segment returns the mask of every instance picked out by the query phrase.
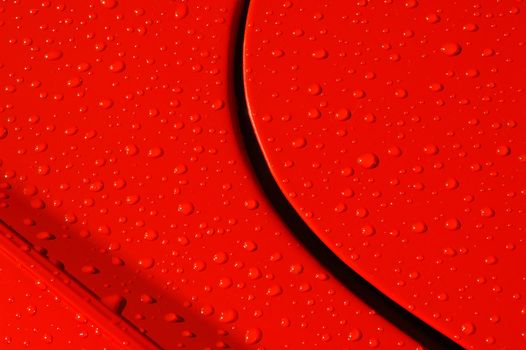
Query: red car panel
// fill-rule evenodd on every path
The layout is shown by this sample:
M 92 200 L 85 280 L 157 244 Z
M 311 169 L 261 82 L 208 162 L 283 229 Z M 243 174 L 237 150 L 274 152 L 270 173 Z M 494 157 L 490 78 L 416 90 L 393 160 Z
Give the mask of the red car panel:
M 238 125 L 233 83 L 233 53 L 242 1 L 108 1 L 5 1 L 0 8 L 0 85 L 0 142 L 1 190 L 0 217 L 36 254 L 29 266 L 51 265 L 72 278 L 69 289 L 91 296 L 94 305 L 106 305 L 114 313 L 108 316 L 103 309 L 87 318 L 104 328 L 118 343 L 141 348 L 149 347 L 203 349 L 219 348 L 296 349 L 301 348 L 354 349 L 358 348 L 417 349 L 422 346 L 370 308 L 309 254 L 276 214 L 258 184 L 245 151 Z M 41 311 L 37 327 L 60 318 L 65 332 L 53 332 L 53 348 L 72 346 L 77 327 L 69 318 L 80 300 L 69 309 L 61 305 L 47 307 L 47 299 L 33 301 Z M 15 286 L 16 268 L 4 261 L 9 286 Z M 96 348 L 107 338 L 99 337 L 93 344 L 80 342 L 79 347 Z M 50 284 L 53 278 L 37 268 L 35 273 Z M 119 315 L 125 328 L 112 326 Z M 13 292 L 1 290 L 2 301 Z M 19 283 L 30 288 L 30 278 Z M 18 332 L 7 326 L 5 332 Z
M 525 347 L 524 294 L 526 290 L 524 240 L 526 199 L 526 144 L 524 83 L 526 79 L 524 40 L 526 33 L 523 1 L 366 1 L 273 1 L 253 0 L 249 12 L 245 45 L 245 86 L 253 124 L 268 164 L 280 188 L 301 217 L 326 244 L 352 268 L 400 304 L 432 326 L 469 348 L 521 349 Z

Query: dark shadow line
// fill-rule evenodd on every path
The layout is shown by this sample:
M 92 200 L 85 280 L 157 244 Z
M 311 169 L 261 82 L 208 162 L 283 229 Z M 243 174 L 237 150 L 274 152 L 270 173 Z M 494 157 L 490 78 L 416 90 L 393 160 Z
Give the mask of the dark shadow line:
M 282 192 L 273 176 L 260 147 L 250 119 L 244 85 L 244 67 L 243 63 L 245 31 L 250 0 L 246 0 L 242 6 L 239 23 L 233 61 L 234 87 L 239 126 L 246 152 L 253 168 L 255 174 L 266 196 L 281 219 L 312 256 L 316 258 L 338 281 L 380 315 L 423 346 L 429 349 L 442 349 L 446 350 L 463 349 L 459 344 L 432 327 L 394 301 L 375 287 L 341 260 L 307 225 L 292 206 Z

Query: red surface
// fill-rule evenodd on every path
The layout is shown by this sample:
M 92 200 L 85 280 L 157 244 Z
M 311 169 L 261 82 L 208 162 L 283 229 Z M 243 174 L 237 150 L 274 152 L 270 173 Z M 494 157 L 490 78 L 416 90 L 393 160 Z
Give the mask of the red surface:
M 0 140 L 1 190 L 0 217 L 49 261 L 77 280 L 71 283 L 72 290 L 90 289 L 94 304 L 104 303 L 144 333 L 144 341 L 151 341 L 166 349 L 241 348 L 274 349 L 322 348 L 331 349 L 384 347 L 414 349 L 420 346 L 356 298 L 313 259 L 279 220 L 256 183 L 237 130 L 231 76 L 233 42 L 241 1 L 87 1 L 26 1 L 5 1 L 0 8 Z M 39 330 L 60 316 L 63 332 L 53 332 L 55 348 L 77 339 L 75 323 L 67 321 L 72 309 L 56 304 L 46 311 L 48 300 L 32 300 L 40 311 L 32 321 Z M 19 284 L 19 295 L 31 291 L 33 283 L 7 261 L 4 268 L 10 286 Z M 120 335 L 108 326 L 113 338 L 132 337 L 133 328 Z M 15 292 L 2 288 L 0 298 L 4 301 Z M 13 332 L 13 338 L 42 337 Z M 95 318 L 103 323 L 111 318 L 102 313 Z M 96 348 L 97 344 L 81 342 L 80 346 Z
M 253 123 L 270 167 L 280 187 L 296 210 L 325 243 L 350 266 L 410 311 L 467 347 L 520 349 L 526 347 L 525 300 L 526 284 L 524 228 L 526 200 L 526 144 L 524 83 L 526 79 L 524 42 L 526 35 L 523 1 L 346 1 L 275 1 L 253 0 L 250 9 L 245 44 L 245 82 Z
M 0 314 L 0 346 L 4 349 L 25 349 L 30 348 L 37 349 L 52 348 L 75 349 L 117 349 L 118 347 L 107 337 L 100 333 L 105 331 L 85 319 L 78 319 L 76 311 L 71 305 L 64 304 L 62 300 L 58 298 L 39 280 L 26 273 L 19 265 L 2 254 L 0 258 L 0 273 L 1 279 L 0 286 L 3 290 L 1 298 L 2 310 Z
M 0 222 L 0 280 L 2 312 L 0 314 L 0 340 L 3 348 L 16 349 L 39 348 L 88 349 L 155 349 L 138 333 L 122 322 L 112 311 L 92 297 L 89 292 L 78 287 L 74 280 L 43 257 L 41 253 Z

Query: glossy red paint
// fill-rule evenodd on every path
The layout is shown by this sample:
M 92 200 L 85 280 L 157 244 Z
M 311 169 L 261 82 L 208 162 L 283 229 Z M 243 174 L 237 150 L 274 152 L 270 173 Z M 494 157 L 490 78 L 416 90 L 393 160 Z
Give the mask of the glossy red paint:
M 0 145 L 1 187 L 0 217 L 27 242 L 32 261 L 26 266 L 56 266 L 50 271 L 39 267 L 35 272 L 46 285 L 59 285 L 54 293 L 69 293 L 64 302 L 73 306 L 53 305 L 43 297 L 31 301 L 39 309 L 38 318 L 15 320 L 7 312 L 6 329 L 14 337 L 33 322 L 39 330 L 52 321 L 62 328 L 49 330 L 52 348 L 112 346 L 103 337 L 92 336 L 89 344 L 80 339 L 77 329 L 95 324 L 110 338 L 137 348 L 151 347 L 200 349 L 225 348 L 241 349 L 358 348 L 421 349 L 416 342 L 381 317 L 343 286 L 306 251 L 276 215 L 258 185 L 245 153 L 238 128 L 232 81 L 233 44 L 242 2 L 233 0 L 195 1 L 123 1 L 111 0 L 67 2 L 62 1 L 5 1 L 0 7 L 0 83 Z M 8 286 L 18 286 L 16 291 L 0 290 L 2 304 L 9 296 L 35 292 L 32 280 L 7 261 L 2 266 Z M 73 276 L 68 289 L 53 280 L 49 273 Z M 68 320 L 74 311 L 90 321 L 81 327 Z M 104 308 L 93 314 L 94 305 L 106 304 L 115 313 L 108 316 Z M 43 333 L 25 334 L 36 347 Z M 16 298 L 14 309 L 25 308 L 27 301 Z M 125 328 L 113 326 L 117 314 Z M 142 333 L 140 340 L 133 338 L 137 331 Z M 75 299 L 76 292 L 88 295 Z
M 0 284 L 2 300 L 2 311 L 0 315 L 0 339 L 3 348 L 16 349 L 39 348 L 88 349 L 155 349 L 156 347 L 114 313 L 88 291 L 79 286 L 72 277 L 46 259 L 42 250 L 34 247 L 4 224 L 0 222 Z
M 525 69 L 526 52 L 524 48 L 526 33 L 523 1 L 367 1 L 275 1 L 253 0 L 249 13 L 245 45 L 245 86 L 253 124 L 271 170 L 283 192 L 299 214 L 327 245 L 351 267 L 399 303 L 428 323 L 469 348 L 519 349 L 526 347 L 524 294 L 526 290 L 524 229 L 526 204 Z

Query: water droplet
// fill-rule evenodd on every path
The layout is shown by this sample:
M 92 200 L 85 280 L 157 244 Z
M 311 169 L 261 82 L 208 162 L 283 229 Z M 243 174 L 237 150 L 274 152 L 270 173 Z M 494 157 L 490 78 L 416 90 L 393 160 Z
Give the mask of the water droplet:
M 183 19 L 184 18 L 188 15 L 188 10 L 189 12 L 188 6 L 184 3 L 180 3 L 175 6 L 175 10 L 174 12 L 175 18 L 179 19 Z
M 58 50 L 51 50 L 53 51 L 49 51 L 44 54 L 44 59 L 50 61 L 57 60 L 61 58 L 63 54 L 62 51 Z
M 38 233 L 37 232 L 36 236 L 38 239 L 43 240 L 50 240 L 55 239 L 55 236 L 52 234 L 46 231 L 42 231 Z
M 411 225 L 412 231 L 416 233 L 423 233 L 427 231 L 427 225 L 423 222 L 415 222 L 415 223 Z
M 259 207 L 259 203 L 257 200 L 253 199 L 246 199 L 243 204 L 246 209 L 253 210 L 258 208 Z
M 350 119 L 351 117 L 351 113 L 348 109 L 344 108 L 340 109 L 335 113 L 335 118 L 340 121 L 344 121 Z
M 476 328 L 474 324 L 470 322 L 466 322 L 461 325 L 461 331 L 463 334 L 470 335 L 476 332 Z
M 172 312 L 171 312 L 164 315 L 164 320 L 167 322 L 179 323 L 184 321 L 184 318 Z
M 232 309 L 227 309 L 222 311 L 221 311 L 219 315 L 219 321 L 225 323 L 230 323 L 235 322 L 238 318 L 238 314 L 236 310 Z
M 281 295 L 283 291 L 281 286 L 277 285 L 272 285 L 267 289 L 266 294 L 269 296 L 276 296 Z
M 444 54 L 448 56 L 455 56 L 460 54 L 462 50 L 462 47 L 457 43 L 446 43 L 441 46 L 440 51 Z
M 321 60 L 322 59 L 326 59 L 329 55 L 328 51 L 324 49 L 319 49 L 312 52 L 312 56 L 313 58 Z
M 95 266 L 91 265 L 85 265 L 81 267 L 81 271 L 84 273 L 89 274 L 95 274 L 99 272 L 99 271 Z
M 163 149 L 160 147 L 153 147 L 149 149 L 147 155 L 150 158 L 157 158 L 161 157 L 164 153 Z
M 153 241 L 157 239 L 159 236 L 158 232 L 156 230 L 152 229 L 147 229 L 144 234 L 144 239 L 149 241 Z
M 298 137 L 292 141 L 292 146 L 295 148 L 304 148 L 307 144 L 307 140 L 303 137 Z
M 219 99 L 215 99 L 211 104 L 211 108 L 216 111 L 219 110 L 223 109 L 225 104 L 223 100 Z
M 138 154 L 139 152 L 139 150 L 137 146 L 133 144 L 129 144 L 124 147 L 124 153 L 128 156 L 133 156 Z
M 456 218 L 451 218 L 446 221 L 444 225 L 447 230 L 454 231 L 460 229 L 461 225 L 460 221 Z
M 124 71 L 125 67 L 126 67 L 124 61 L 120 60 L 117 60 L 115 61 L 109 65 L 109 69 L 111 72 L 118 73 Z
M 379 159 L 377 155 L 373 153 L 364 153 L 357 158 L 357 163 L 361 166 L 366 169 L 372 169 L 377 167 L 379 163 Z
M 194 209 L 194 205 L 190 202 L 183 202 L 178 205 L 177 210 L 180 213 L 184 215 L 189 215 L 193 213 Z
M 245 343 L 250 345 L 259 343 L 261 340 L 263 335 L 262 331 L 258 328 L 252 328 L 245 331 Z
M 101 5 L 106 8 L 111 9 L 115 8 L 118 4 L 117 0 L 100 0 Z
M 153 267 L 155 264 L 155 260 L 152 258 L 144 258 L 138 260 L 138 265 L 143 268 L 145 269 L 149 269 Z
M 316 83 L 311 83 L 307 88 L 309 94 L 315 96 L 320 95 L 322 91 L 322 88 L 320 84 Z
M 105 99 L 101 99 L 98 104 L 99 107 L 103 109 L 108 109 L 112 107 L 113 105 L 113 101 L 111 99 L 107 99 L 107 98 Z
M 122 313 L 126 305 L 127 301 L 123 296 L 116 294 L 111 295 L 105 296 L 101 298 L 101 302 L 115 313 L 120 314 Z
M 359 329 L 355 328 L 354 328 L 349 331 L 347 338 L 350 341 L 357 341 L 361 339 L 362 337 L 362 333 Z
M 511 152 L 511 148 L 505 145 L 502 145 L 498 147 L 496 151 L 497 155 L 504 157 L 509 155 Z
M 480 210 L 481 217 L 482 216 L 488 218 L 493 217 L 495 215 L 495 211 L 491 208 L 489 207 L 485 207 Z

